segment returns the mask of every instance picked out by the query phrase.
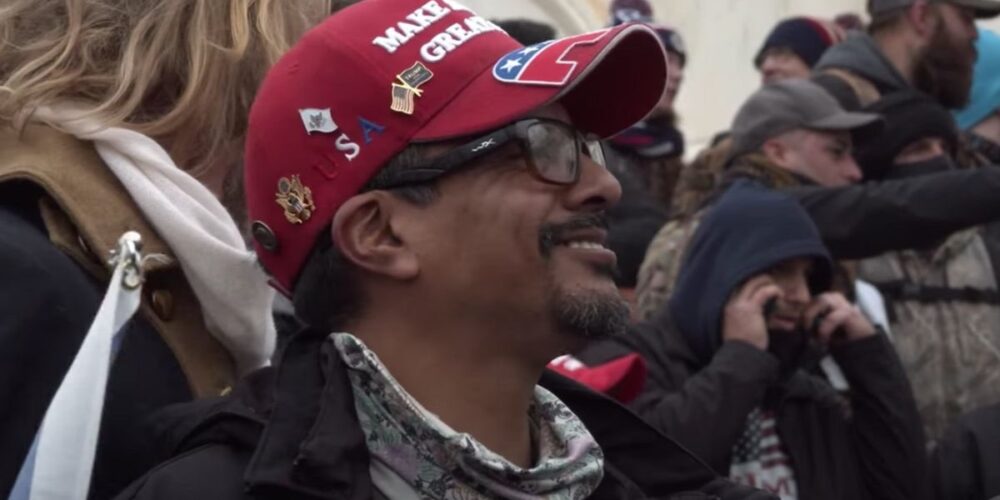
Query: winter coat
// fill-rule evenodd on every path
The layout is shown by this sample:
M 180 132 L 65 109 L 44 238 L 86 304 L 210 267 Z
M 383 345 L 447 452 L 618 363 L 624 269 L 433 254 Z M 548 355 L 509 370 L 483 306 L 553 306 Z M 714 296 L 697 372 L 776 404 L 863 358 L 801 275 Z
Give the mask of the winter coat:
M 1000 403 L 1000 296 L 986 241 L 978 227 L 952 235 L 941 244 L 925 249 L 893 252 L 858 262 L 858 276 L 876 286 L 885 298 L 897 350 L 913 386 L 928 438 L 935 441 L 958 416 L 980 407 Z
M 910 85 L 883 53 L 872 36 L 863 32 L 852 32 L 845 41 L 835 45 L 828 49 L 814 67 L 814 72 L 831 74 L 843 78 L 854 90 L 862 107 L 866 107 L 884 95 L 896 91 L 910 88 Z
M 170 408 L 161 420 L 164 442 L 170 443 L 174 456 L 119 495 L 118 500 L 172 500 L 180 498 L 243 499 L 370 499 L 375 494 L 369 474 L 369 455 L 353 403 L 350 382 L 342 359 L 323 350 L 328 337 L 321 332 L 307 329 L 293 337 L 275 368 L 266 368 L 251 375 L 228 397 Z M 552 372 L 544 374 L 540 383 L 573 409 L 597 440 L 605 455 L 604 479 L 591 498 L 606 499 L 634 499 L 647 498 L 776 500 L 773 496 L 719 479 L 708 467 L 618 404 Z M 688 490 L 687 496 L 671 496 Z
M 951 427 L 940 441 L 932 454 L 931 473 L 935 498 L 942 500 L 984 500 L 993 499 L 1000 495 L 1000 404 L 983 408 L 961 417 Z
M 111 274 L 106 262 L 119 236 L 130 229 L 141 233 L 145 252 L 171 254 L 115 177 L 105 167 L 91 145 L 42 125 L 28 125 L 21 134 L 6 127 L 0 136 L 0 252 L 0 378 L 0 496 L 10 491 L 29 451 L 46 410 L 97 312 Z M 234 366 L 226 350 L 206 331 L 199 306 L 178 265 L 149 261 L 140 312 L 126 325 L 110 374 L 91 488 L 91 499 L 110 498 L 156 463 L 145 434 L 144 422 L 150 413 L 167 405 L 219 393 L 236 379 Z
M 607 247 L 616 254 L 618 270 L 615 279 L 617 285 L 621 288 L 635 289 L 639 269 L 651 241 L 667 219 L 666 212 L 659 203 L 643 186 L 641 182 L 621 163 L 610 163 L 608 169 L 618 181 L 621 187 L 621 197 L 618 203 L 607 210 L 608 224 Z
M 1000 224 L 995 216 L 980 222 L 982 226 L 922 245 L 893 249 L 899 251 L 863 262 L 859 267 L 859 276 L 877 286 L 888 301 L 897 348 L 914 386 L 929 438 L 937 439 L 957 416 L 976 408 L 1000 402 L 1000 301 Z M 852 87 L 864 107 L 909 90 L 910 86 L 887 59 L 871 36 L 859 33 L 843 44 L 831 48 L 819 63 L 817 70 L 840 77 Z M 968 141 L 959 141 L 954 159 L 957 166 L 996 171 L 996 166 L 983 166 L 983 159 Z M 963 201 L 965 191 L 945 193 L 935 207 L 943 217 L 951 211 L 950 204 Z M 912 231 L 924 231 L 920 226 Z
M 750 411 L 760 406 L 773 408 L 777 416 L 777 432 L 791 459 L 800 499 L 912 499 L 924 496 L 925 453 L 920 421 L 908 382 L 892 347 L 883 333 L 860 340 L 831 345 L 830 351 L 851 384 L 846 403 L 826 381 L 802 369 L 780 382 L 778 360 L 770 354 L 740 341 L 723 341 L 721 329 L 724 307 L 732 293 L 746 280 L 791 257 L 815 257 L 819 273 L 810 281 L 816 293 L 829 283 L 829 264 L 816 231 L 791 198 L 768 209 L 753 204 L 732 204 L 735 200 L 779 195 L 744 182 L 736 184 L 707 213 L 694 237 L 673 298 L 653 319 L 637 326 L 629 335 L 591 347 L 576 356 L 593 364 L 637 352 L 645 358 L 650 375 L 642 394 L 631 406 L 645 419 L 705 459 L 719 473 L 729 472 L 733 448 L 743 431 Z

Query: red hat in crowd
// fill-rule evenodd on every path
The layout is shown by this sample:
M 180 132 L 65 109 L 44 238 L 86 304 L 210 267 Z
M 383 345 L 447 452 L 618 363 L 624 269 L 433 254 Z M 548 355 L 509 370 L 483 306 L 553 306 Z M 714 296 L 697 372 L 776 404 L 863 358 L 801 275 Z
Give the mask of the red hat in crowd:
M 437 141 L 484 133 L 505 125 L 548 103 L 561 102 L 579 129 L 607 137 L 642 119 L 661 97 L 666 75 L 664 60 L 663 49 L 655 33 L 642 25 L 627 25 L 546 42 L 525 48 L 490 22 L 453 0 L 364 0 L 337 13 L 305 35 L 269 72 L 251 109 L 245 156 L 246 195 L 257 255 L 278 289 L 288 295 L 320 234 L 328 230 L 336 210 L 363 187 L 380 168 L 411 143 Z

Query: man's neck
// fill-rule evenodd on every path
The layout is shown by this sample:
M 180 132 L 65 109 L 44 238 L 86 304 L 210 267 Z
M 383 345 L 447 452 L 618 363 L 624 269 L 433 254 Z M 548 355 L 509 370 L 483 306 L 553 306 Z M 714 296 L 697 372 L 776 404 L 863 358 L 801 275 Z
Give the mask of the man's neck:
M 873 38 L 885 57 L 904 79 L 908 83 L 912 86 L 914 82 L 916 69 L 915 64 L 917 53 L 916 49 L 901 35 L 897 34 L 885 34 L 881 35 L 874 35 Z
M 454 430 L 470 434 L 489 449 L 521 467 L 531 467 L 533 455 L 528 412 L 544 363 L 532 363 L 498 351 L 496 344 L 482 341 L 489 338 L 504 339 L 502 331 L 491 337 L 485 328 L 463 327 L 414 321 L 399 321 L 400 315 L 380 313 L 355 325 L 350 331 L 364 341 L 377 355 L 393 376 L 412 397 Z

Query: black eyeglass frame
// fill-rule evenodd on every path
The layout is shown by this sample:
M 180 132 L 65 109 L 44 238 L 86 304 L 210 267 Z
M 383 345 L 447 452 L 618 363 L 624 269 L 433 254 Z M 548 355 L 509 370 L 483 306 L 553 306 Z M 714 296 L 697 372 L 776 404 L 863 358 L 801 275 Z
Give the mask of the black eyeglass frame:
M 574 127 L 562 121 L 543 118 L 527 118 L 512 123 L 457 147 L 421 165 L 398 173 L 398 177 L 394 182 L 378 186 L 378 189 L 391 189 L 429 182 L 448 173 L 459 169 L 499 149 L 513 141 L 519 141 L 523 153 L 533 171 L 544 181 L 556 184 L 567 185 L 575 184 L 579 180 L 581 160 L 580 156 L 587 147 L 587 155 L 600 165 L 605 168 L 605 155 L 602 141 L 595 137 L 591 139 Z M 560 180 L 546 176 L 543 169 L 538 166 L 531 150 L 530 127 L 539 124 L 553 125 L 568 131 L 575 139 L 576 161 L 572 179 Z M 600 150 L 601 158 L 594 158 L 594 152 L 589 148 L 592 141 Z

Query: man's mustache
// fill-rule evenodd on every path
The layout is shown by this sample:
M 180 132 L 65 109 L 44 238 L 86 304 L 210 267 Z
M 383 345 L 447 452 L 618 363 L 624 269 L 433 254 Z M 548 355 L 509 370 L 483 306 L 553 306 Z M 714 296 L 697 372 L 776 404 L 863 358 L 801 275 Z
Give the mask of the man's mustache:
M 609 221 L 607 215 L 603 213 L 588 214 L 576 216 L 567 221 L 559 223 L 547 223 L 542 226 L 539 231 L 539 246 L 541 254 L 546 257 L 550 255 L 553 248 L 561 243 L 564 243 L 572 233 L 577 231 L 596 228 L 606 230 L 609 228 Z

